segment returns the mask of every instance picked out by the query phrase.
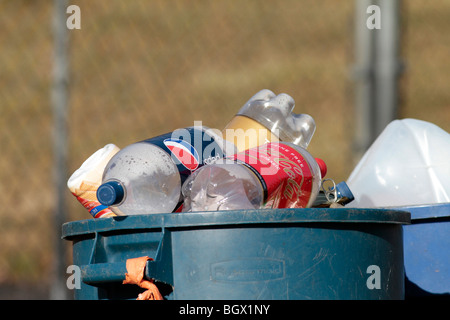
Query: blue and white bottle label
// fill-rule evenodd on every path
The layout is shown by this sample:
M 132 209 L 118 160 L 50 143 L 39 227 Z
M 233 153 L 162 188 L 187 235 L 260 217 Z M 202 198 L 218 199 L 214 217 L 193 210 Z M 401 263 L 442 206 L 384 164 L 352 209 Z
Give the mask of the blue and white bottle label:
M 224 157 L 224 152 L 221 147 L 210 134 L 206 133 L 200 126 L 178 129 L 172 132 L 148 139 L 143 142 L 154 144 L 170 154 L 180 173 L 181 181 L 182 182 L 195 170 L 203 165 Z

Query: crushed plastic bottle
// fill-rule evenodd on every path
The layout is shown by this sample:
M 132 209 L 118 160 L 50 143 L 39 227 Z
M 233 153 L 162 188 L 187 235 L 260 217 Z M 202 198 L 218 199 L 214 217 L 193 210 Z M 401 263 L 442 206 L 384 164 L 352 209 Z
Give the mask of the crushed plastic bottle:
M 273 142 L 259 146 L 220 160 L 215 163 L 196 170 L 183 184 L 182 193 L 184 197 L 183 212 L 210 211 L 241 209 L 280 208 L 305 208 L 311 206 L 320 190 L 321 180 L 326 173 L 326 165 L 321 159 L 315 158 L 304 149 L 292 143 L 282 142 Z
M 283 93 L 276 95 L 271 91 L 267 89 L 263 89 L 250 98 L 236 114 L 226 126 L 222 133 L 225 139 L 235 144 L 239 152 L 270 142 L 275 142 L 279 141 L 290 142 L 306 149 L 310 142 L 316 128 L 314 120 L 310 115 L 304 114 L 296 114 L 292 112 L 295 105 L 295 101 L 290 95 Z

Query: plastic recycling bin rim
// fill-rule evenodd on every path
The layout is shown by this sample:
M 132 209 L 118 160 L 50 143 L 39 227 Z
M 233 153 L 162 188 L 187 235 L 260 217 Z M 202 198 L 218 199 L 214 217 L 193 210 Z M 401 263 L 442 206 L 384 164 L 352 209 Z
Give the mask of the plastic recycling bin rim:
M 411 216 L 408 211 L 388 209 L 370 208 L 347 208 L 304 208 L 238 210 L 185 213 L 168 213 L 141 215 L 118 216 L 114 217 L 82 220 L 67 222 L 62 225 L 62 238 L 68 240 L 76 236 L 98 232 L 116 230 L 134 230 L 132 229 L 183 227 L 206 226 L 263 224 L 298 223 L 370 223 L 411 224 Z
M 424 204 L 401 206 L 384 207 L 385 209 L 396 210 L 400 210 L 407 211 L 411 213 L 411 220 L 433 219 L 438 218 L 446 218 L 450 217 L 450 203 L 446 203 Z

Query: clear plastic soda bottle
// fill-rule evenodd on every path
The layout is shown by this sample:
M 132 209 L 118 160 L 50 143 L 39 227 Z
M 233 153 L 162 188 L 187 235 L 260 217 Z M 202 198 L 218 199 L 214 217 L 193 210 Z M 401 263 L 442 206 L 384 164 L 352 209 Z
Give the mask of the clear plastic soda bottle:
M 97 198 L 101 204 L 107 206 L 117 215 L 130 215 L 175 212 L 181 203 L 181 185 L 191 172 L 205 164 L 221 158 L 227 154 L 234 153 L 235 147 L 224 140 L 211 129 L 203 126 L 195 126 L 182 129 L 178 129 L 172 132 L 126 146 L 114 155 L 106 165 L 102 178 L 102 183 L 97 190 Z
M 296 114 L 292 112 L 295 105 L 294 99 L 286 93 L 275 95 L 271 90 L 263 89 L 257 93 L 246 102 L 226 126 L 222 132 L 224 138 L 229 141 L 235 144 L 239 152 L 270 142 L 284 141 L 293 143 L 300 146 L 306 150 L 316 129 L 314 120 L 309 114 Z
M 252 148 L 198 169 L 186 180 L 182 187 L 182 193 L 184 197 L 183 212 L 271 208 L 306 208 L 312 205 L 319 192 L 322 179 L 325 175 L 327 170 L 325 162 L 319 158 L 315 158 L 305 149 L 292 143 L 284 142 L 271 142 L 258 147 Z

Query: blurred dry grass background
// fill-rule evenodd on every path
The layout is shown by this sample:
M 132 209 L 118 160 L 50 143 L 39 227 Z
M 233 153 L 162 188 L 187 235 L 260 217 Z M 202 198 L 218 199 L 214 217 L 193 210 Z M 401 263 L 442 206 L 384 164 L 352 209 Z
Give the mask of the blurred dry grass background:
M 70 30 L 70 45 L 69 158 L 67 178 L 94 152 L 109 142 L 123 147 L 130 143 L 191 125 L 197 120 L 210 127 L 221 129 L 253 94 L 263 88 L 290 94 L 296 101 L 295 113 L 309 113 L 316 120 L 317 130 L 308 149 L 312 154 L 327 161 L 329 177 L 338 182 L 346 179 L 355 165 L 352 160 L 353 83 L 351 77 L 353 58 L 353 25 L 354 1 L 314 0 L 242 1 L 180 1 L 168 0 L 98 1 L 79 0 L 70 2 L 81 8 L 81 30 Z M 0 161 L 0 288 L 24 287 L 26 282 L 40 288 L 48 286 L 51 276 L 50 266 L 53 256 L 54 227 L 51 218 L 55 203 L 52 175 L 52 112 L 50 98 L 52 75 L 52 1 L 42 0 L 0 0 Z M 450 1 L 438 0 L 431 2 L 409 0 L 402 3 L 402 57 L 407 67 L 401 81 L 402 96 L 400 116 L 427 120 L 450 132 L 450 43 L 447 35 L 450 30 Z M 89 214 L 67 190 L 70 220 L 89 219 Z

